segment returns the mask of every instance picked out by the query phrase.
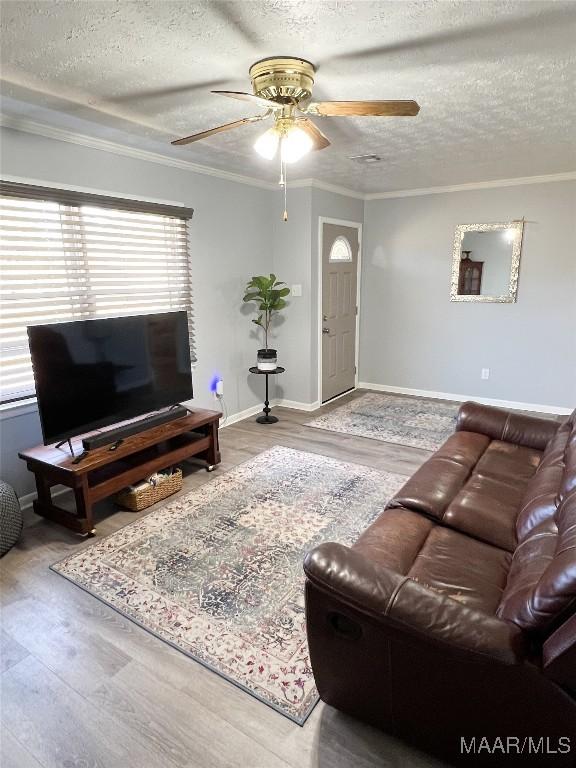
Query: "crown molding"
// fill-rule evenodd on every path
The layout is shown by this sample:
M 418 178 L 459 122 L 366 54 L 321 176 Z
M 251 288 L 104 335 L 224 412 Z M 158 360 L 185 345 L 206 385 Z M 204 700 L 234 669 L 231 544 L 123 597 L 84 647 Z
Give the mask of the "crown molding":
M 289 188 L 293 189 L 298 188 L 314 188 L 333 193 L 361 200 L 365 200 L 366 196 L 364 193 L 337 185 L 332 184 L 313 178 L 306 179 L 297 179 L 293 181 L 289 181 Z
M 150 162 L 239 183 L 245 184 L 272 191 L 278 191 L 278 184 L 271 182 L 202 165 L 190 161 L 178 159 L 148 150 L 140 149 L 116 142 L 86 135 L 24 118 L 7 115 L 0 115 L 0 126 L 52 139 Z M 364 200 L 365 194 L 312 178 L 290 181 L 290 189 L 313 187 L 337 194 Z
M 0 115 L 0 126 L 27 133 L 141 160 L 259 188 L 269 191 L 278 191 L 278 184 L 252 177 L 202 165 L 189 161 L 172 157 L 148 150 L 137 148 L 109 140 L 94 137 L 20 117 L 9 115 Z M 352 198 L 366 201 L 420 196 L 533 184 L 558 182 L 576 180 L 576 171 L 555 174 L 504 179 L 416 189 L 394 190 L 385 192 L 365 193 L 312 178 L 290 181 L 290 189 L 313 188 Z
M 308 188 L 314 188 L 349 197 L 366 201 L 385 199 L 391 199 L 466 191 L 545 183 L 558 182 L 576 180 L 576 170 L 562 173 L 507 179 L 492 180 L 481 182 L 473 182 L 464 184 L 402 190 L 396 190 L 378 193 L 362 193 L 351 189 L 312 178 L 294 180 L 289 182 L 289 189 Z
M 576 171 L 565 172 L 565 173 L 495 180 L 480 182 L 475 182 L 457 185 L 431 187 L 427 188 L 402 190 L 378 193 L 368 193 L 364 195 L 364 200 L 369 200 L 389 199 L 466 191 L 544 183 L 558 182 L 576 180 Z
M 104 139 L 97 138 L 23 118 L 5 115 L 0 115 L 0 126 L 15 130 L 111 153 L 184 170 L 225 180 L 261 188 L 270 191 L 277 190 L 276 184 L 255 178 L 205 166 L 189 161 L 171 157 L 149 150 L 139 149 L 123 144 Z

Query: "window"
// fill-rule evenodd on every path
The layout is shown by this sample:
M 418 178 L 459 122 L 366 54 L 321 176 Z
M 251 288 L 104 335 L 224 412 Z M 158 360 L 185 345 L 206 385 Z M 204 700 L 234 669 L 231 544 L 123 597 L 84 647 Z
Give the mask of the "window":
M 160 312 L 171 310 L 188 310 L 192 359 L 194 355 L 191 320 L 192 298 L 188 248 L 187 220 L 193 215 L 191 209 L 179 208 L 8 183 L 3 183 L 0 200 L 0 261 L 2 276 L 0 319 L 0 401 L 5 403 L 32 396 L 35 390 L 26 331 L 28 325 L 101 317 Z
M 329 262 L 352 261 L 352 250 L 349 241 L 343 236 L 338 236 L 334 241 L 330 250 L 329 257 Z

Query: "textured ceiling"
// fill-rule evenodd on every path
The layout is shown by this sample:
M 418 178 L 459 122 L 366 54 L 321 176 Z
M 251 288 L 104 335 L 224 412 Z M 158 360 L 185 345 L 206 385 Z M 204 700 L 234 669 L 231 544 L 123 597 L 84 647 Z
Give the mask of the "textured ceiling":
M 576 2 L 512 2 L 500 1 L 308 2 L 304 0 L 253 0 L 249 2 L 142 0 L 135 1 L 3 0 L 0 11 L 4 112 L 41 119 L 99 137 L 124 139 L 132 144 L 205 165 L 269 180 L 276 179 L 277 168 L 257 157 L 251 147 L 263 124 L 247 126 L 187 147 L 169 147 L 170 140 L 254 113 L 250 106 L 210 94 L 210 88 L 249 90 L 248 67 L 257 59 L 272 55 L 297 55 L 318 64 L 314 97 L 326 99 L 417 99 L 422 109 L 416 118 L 323 118 L 318 123 L 334 144 L 329 149 L 313 153 L 291 169 L 291 178 L 314 178 L 364 192 L 418 188 L 569 171 L 576 169 Z M 347 159 L 349 155 L 377 153 L 384 161 L 365 167 Z

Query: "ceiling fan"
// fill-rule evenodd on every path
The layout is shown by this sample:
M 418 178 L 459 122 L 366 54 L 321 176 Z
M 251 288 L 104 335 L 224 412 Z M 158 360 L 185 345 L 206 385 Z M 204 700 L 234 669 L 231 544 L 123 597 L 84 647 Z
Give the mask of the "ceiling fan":
M 211 91 L 216 94 L 248 102 L 267 110 L 263 114 L 247 117 L 173 141 L 172 145 L 185 145 L 208 137 L 212 135 L 273 117 L 275 124 L 258 138 L 254 146 L 257 152 L 268 160 L 274 158 L 280 148 L 281 164 L 295 162 L 311 150 L 320 150 L 330 146 L 330 141 L 309 117 L 331 117 L 374 116 L 381 117 L 414 116 L 419 113 L 419 105 L 413 100 L 393 101 L 342 101 L 312 102 L 311 97 L 314 83 L 315 67 L 307 60 L 291 57 L 270 57 L 258 61 L 250 67 L 249 73 L 254 93 L 227 91 Z

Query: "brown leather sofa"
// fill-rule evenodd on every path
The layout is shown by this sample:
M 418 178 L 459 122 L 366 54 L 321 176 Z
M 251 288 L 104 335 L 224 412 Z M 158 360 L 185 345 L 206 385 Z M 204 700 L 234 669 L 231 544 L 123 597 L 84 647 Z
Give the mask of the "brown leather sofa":
M 467 402 L 460 408 L 456 431 L 407 483 L 352 547 L 326 542 L 308 554 L 305 561 L 307 630 L 313 671 L 321 698 L 331 705 L 458 764 L 576 766 L 576 411 L 563 424 Z

